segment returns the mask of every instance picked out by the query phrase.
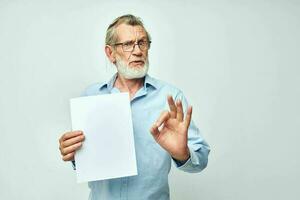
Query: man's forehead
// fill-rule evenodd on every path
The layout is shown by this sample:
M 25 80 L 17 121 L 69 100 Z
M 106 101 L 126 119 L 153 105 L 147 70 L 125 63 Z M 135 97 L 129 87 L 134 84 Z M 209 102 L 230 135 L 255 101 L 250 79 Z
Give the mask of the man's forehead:
M 138 25 L 136 26 L 129 25 L 125 24 L 120 24 L 116 29 L 116 31 L 118 38 L 119 41 L 134 40 L 139 39 L 145 37 L 147 37 L 147 35 L 143 27 Z

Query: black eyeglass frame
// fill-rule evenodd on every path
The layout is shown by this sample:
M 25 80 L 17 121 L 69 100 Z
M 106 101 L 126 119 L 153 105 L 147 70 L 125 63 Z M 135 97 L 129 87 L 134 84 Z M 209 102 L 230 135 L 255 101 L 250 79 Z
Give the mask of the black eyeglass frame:
M 139 48 L 142 51 L 149 50 L 150 48 L 151 42 L 153 41 L 147 40 L 140 40 L 140 41 L 132 43 L 131 45 L 130 43 L 131 47 L 130 45 L 127 49 L 125 45 L 134 41 L 127 41 L 125 42 L 112 44 L 112 46 L 117 46 L 122 45 L 122 50 L 125 52 L 132 52 L 137 44 Z M 146 44 L 145 46 L 141 48 L 142 45 L 144 45 L 140 43 L 142 42 L 145 42 Z

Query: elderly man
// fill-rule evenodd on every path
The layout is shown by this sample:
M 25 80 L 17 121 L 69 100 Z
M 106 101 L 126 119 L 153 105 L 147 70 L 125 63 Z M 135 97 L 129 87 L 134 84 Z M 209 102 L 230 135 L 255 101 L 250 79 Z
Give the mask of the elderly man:
M 149 65 L 148 56 L 148 52 L 151 43 L 151 39 L 141 20 L 135 16 L 131 15 L 126 15 L 116 18 L 113 23 L 107 28 L 106 39 L 105 52 L 108 58 L 117 68 L 117 72 L 109 81 L 92 85 L 85 90 L 84 95 L 96 95 L 126 92 L 130 94 L 135 143 L 138 173 L 138 175 L 101 181 L 88 182 L 91 190 L 89 199 L 96 200 L 100 199 L 111 200 L 119 199 L 140 200 L 166 200 L 170 199 L 168 181 L 168 174 L 170 170 L 172 160 L 178 169 L 188 172 L 199 172 L 207 166 L 209 150 L 209 146 L 201 136 L 198 129 L 191 119 L 192 115 L 192 107 L 188 106 L 187 102 L 182 92 L 178 89 L 166 83 L 151 77 L 147 73 Z M 59 141 L 63 161 L 72 161 L 75 166 L 74 154 L 84 143 L 84 133 L 81 131 L 74 131 L 63 134 Z

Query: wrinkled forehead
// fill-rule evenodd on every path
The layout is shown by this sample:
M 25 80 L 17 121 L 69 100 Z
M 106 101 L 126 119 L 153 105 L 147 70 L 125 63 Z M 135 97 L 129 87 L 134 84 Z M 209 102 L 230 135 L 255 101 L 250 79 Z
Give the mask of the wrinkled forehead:
M 136 25 L 138 26 L 133 26 L 125 24 L 120 24 L 116 29 L 117 39 L 118 37 L 118 42 L 133 41 L 139 40 L 142 39 L 147 39 L 147 35 L 146 32 L 142 26 Z

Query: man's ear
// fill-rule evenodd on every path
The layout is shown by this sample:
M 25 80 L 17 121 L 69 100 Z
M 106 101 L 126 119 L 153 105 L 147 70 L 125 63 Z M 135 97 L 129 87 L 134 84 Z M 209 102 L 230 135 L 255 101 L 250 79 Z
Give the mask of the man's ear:
M 111 46 L 107 45 L 105 47 L 105 53 L 108 58 L 110 61 L 110 62 L 115 63 L 116 62 L 115 53 Z

